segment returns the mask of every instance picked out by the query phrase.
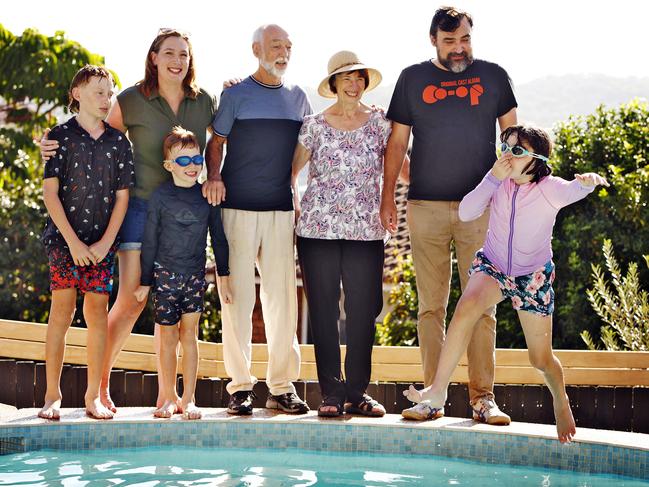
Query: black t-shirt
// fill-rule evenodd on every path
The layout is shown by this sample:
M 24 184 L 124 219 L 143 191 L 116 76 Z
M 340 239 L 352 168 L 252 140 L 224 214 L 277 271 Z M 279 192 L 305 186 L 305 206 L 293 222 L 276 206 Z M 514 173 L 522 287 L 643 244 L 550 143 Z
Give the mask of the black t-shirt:
M 410 176 L 409 199 L 459 201 L 479 183 L 496 159 L 495 147 L 497 118 L 505 114 L 517 105 L 510 80 L 505 70 L 496 64 L 477 59 L 462 73 L 455 73 L 438 68 L 428 60 L 403 70 L 397 82 L 387 114 L 390 120 L 412 127 L 413 137 Z
M 149 286 L 153 284 L 154 262 L 158 263 L 171 272 L 190 275 L 204 270 L 206 259 L 207 233 L 209 229 L 219 277 L 229 275 L 229 249 L 222 222 L 220 206 L 211 206 L 203 196 L 200 183 L 188 188 L 180 187 L 171 182 L 161 184 L 153 193 L 147 206 L 147 217 L 141 251 L 141 284 Z
M 130 143 L 123 133 L 104 122 L 105 131 L 97 140 L 93 139 L 87 131 L 80 126 L 75 116 L 65 123 L 54 127 L 47 138 L 60 142 L 55 155 L 46 162 L 44 172 L 44 179 L 55 177 L 59 179 L 59 190 L 58 195 L 69 223 L 75 231 L 79 239 L 87 245 L 91 245 L 101 239 L 107 228 L 115 202 L 116 191 L 133 187 L 135 183 L 135 173 Z M 67 247 L 65 240 L 53 221 L 48 216 L 42 240 L 47 248 L 60 247 Z

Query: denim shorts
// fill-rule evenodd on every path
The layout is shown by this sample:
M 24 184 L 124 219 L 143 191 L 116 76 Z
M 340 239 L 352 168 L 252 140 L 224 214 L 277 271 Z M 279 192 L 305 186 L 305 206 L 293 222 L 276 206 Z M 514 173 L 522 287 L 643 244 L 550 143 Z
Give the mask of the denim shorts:
M 128 209 L 119 232 L 120 245 L 118 250 L 140 250 L 141 248 L 145 225 L 147 218 L 147 213 L 148 201 L 137 197 L 130 197 L 129 202 Z
M 553 261 L 548 261 L 544 266 L 529 274 L 517 277 L 509 276 L 499 271 L 480 249 L 476 254 L 469 275 L 475 272 L 483 272 L 493 278 L 498 284 L 504 297 L 510 298 L 514 309 L 525 311 L 542 316 L 548 316 L 553 313 L 554 305 L 554 292 L 552 286 L 555 276 L 555 267 Z

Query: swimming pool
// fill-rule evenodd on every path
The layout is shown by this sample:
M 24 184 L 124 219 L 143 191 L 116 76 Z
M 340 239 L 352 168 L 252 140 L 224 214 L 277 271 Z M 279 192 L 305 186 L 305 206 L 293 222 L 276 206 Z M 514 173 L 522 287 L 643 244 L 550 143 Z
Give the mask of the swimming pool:
M 114 421 L 100 422 L 85 419 L 82 409 L 63 414 L 61 422 L 49 422 L 36 418 L 36 410 L 19 410 L 15 418 L 0 424 L 0 455 L 0 463 L 5 469 L 0 478 L 19 465 L 32 470 L 23 473 L 32 475 L 41 471 L 70 472 L 71 477 L 97 473 L 101 466 L 113 479 L 116 472 L 149 469 L 158 466 L 177 471 L 209 470 L 205 475 L 224 479 L 224 484 L 209 483 L 195 485 L 235 485 L 245 477 L 273 473 L 273 483 L 263 485 L 317 485 L 293 478 L 298 470 L 311 479 L 331 478 L 340 485 L 419 485 L 431 485 L 430 478 L 441 476 L 444 468 L 454 464 L 453 476 L 466 470 L 470 475 L 513 486 L 533 478 L 533 485 L 622 485 L 620 478 L 580 481 L 593 474 L 618 475 L 636 479 L 623 481 L 628 486 L 649 478 L 649 435 L 596 430 L 578 429 L 578 442 L 563 446 L 554 439 L 554 427 L 517 423 L 510 427 L 494 427 L 459 418 L 443 418 L 432 422 L 412 423 L 392 414 L 382 418 L 353 418 L 323 420 L 314 415 L 293 416 L 261 410 L 248 418 L 231 417 L 222 409 L 205 409 L 202 421 L 160 420 L 152 418 L 150 408 L 123 408 Z M 452 458 L 478 463 L 489 471 L 460 466 Z M 445 484 L 474 485 L 474 481 L 459 481 L 451 475 Z M 143 449 L 142 465 L 132 457 L 132 448 Z M 517 468 L 512 477 L 504 477 L 505 466 Z M 284 465 L 290 472 L 277 473 L 276 465 Z M 350 477 L 338 480 L 330 476 L 339 472 Z M 288 452 L 286 457 L 273 457 L 275 452 Z M 551 483 L 543 482 L 543 475 L 550 475 Z M 313 463 L 302 462 L 301 452 Z M 179 486 L 177 477 L 168 481 Z M 418 475 L 423 464 L 428 470 Z M 27 483 L 42 484 L 42 480 Z M 11 485 L 2 480 L 0 485 Z
M 442 457 L 311 452 L 293 449 L 275 450 L 213 449 L 164 447 L 155 448 L 65 452 L 43 451 L 16 454 L 0 457 L 0 485 L 98 485 L 115 485 L 164 486 L 168 485 L 201 486 L 267 485 L 276 486 L 353 486 L 368 485 L 375 486 L 498 485 L 521 486 L 613 486 L 638 487 L 646 484 L 640 480 L 602 475 L 594 475 L 556 470 L 500 465 L 489 465 Z

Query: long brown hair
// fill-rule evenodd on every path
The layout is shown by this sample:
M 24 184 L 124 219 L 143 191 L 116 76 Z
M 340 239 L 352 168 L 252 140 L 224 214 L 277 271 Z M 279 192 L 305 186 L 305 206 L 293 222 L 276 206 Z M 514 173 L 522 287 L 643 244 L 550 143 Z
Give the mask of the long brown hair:
M 188 34 L 175 29 L 161 29 L 149 48 L 146 59 L 144 79 L 137 83 L 139 89 L 142 94 L 148 97 L 154 90 L 158 88 L 158 74 L 157 67 L 153 62 L 151 54 L 153 52 L 158 53 L 164 40 L 170 37 L 178 37 L 183 39 L 187 42 L 189 51 L 189 64 L 188 71 L 182 83 L 187 95 L 193 99 L 197 97 L 200 91 L 195 82 L 195 74 L 193 50 Z

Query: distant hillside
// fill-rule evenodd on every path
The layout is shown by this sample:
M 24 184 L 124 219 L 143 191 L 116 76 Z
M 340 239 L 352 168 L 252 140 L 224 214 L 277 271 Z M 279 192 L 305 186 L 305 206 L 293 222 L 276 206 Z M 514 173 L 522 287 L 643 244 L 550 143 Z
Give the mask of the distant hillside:
M 515 86 L 516 94 L 519 104 L 519 121 L 531 122 L 550 129 L 555 123 L 566 119 L 571 115 L 589 114 L 600 104 L 612 106 L 627 102 L 634 98 L 649 98 L 649 78 L 618 78 L 596 74 L 592 75 L 571 75 L 546 77 Z M 380 86 L 363 98 L 366 103 L 387 107 L 395 85 Z M 320 111 L 333 102 L 320 97 L 314 89 L 306 88 L 315 110 Z
M 598 105 L 615 106 L 629 101 L 635 98 L 649 98 L 649 78 L 617 78 L 600 75 L 568 75 L 547 77 L 523 84 L 516 88 L 516 92 L 519 102 L 519 120 L 527 122 L 533 122 L 544 127 L 552 127 L 555 123 L 565 120 L 571 115 L 581 115 L 593 112 Z

